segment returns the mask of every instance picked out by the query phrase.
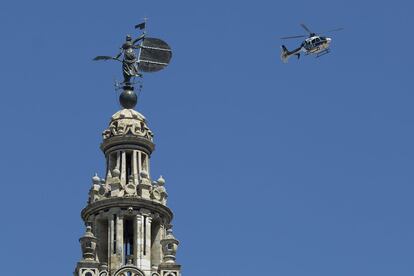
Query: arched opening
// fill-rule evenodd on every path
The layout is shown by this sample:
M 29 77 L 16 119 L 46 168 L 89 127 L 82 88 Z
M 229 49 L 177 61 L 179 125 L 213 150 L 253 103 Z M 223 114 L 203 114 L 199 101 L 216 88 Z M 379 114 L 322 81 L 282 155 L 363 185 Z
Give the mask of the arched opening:
M 134 267 L 130 267 L 129 266 L 121 268 L 119 270 L 115 272 L 114 276 L 145 276 L 145 274 L 140 270 Z
M 124 241 L 123 247 L 124 245 L 124 260 L 125 260 L 124 264 L 128 264 L 128 260 L 134 253 L 134 247 L 133 249 L 134 241 L 134 227 L 133 218 L 131 217 L 125 217 L 124 220 L 124 231 L 123 235 Z

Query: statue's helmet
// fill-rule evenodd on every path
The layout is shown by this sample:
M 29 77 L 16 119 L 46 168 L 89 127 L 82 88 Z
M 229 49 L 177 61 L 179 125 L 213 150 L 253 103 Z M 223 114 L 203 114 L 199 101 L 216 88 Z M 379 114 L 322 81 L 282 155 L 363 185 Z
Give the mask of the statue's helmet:
M 126 37 L 126 41 L 132 41 L 132 39 L 131 35 L 127 35 Z

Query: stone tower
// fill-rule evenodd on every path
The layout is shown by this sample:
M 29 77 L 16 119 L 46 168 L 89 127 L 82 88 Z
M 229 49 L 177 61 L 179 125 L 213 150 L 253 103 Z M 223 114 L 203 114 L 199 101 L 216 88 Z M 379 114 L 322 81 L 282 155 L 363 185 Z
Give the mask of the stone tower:
M 150 173 L 150 158 L 154 148 L 153 135 L 144 116 L 127 105 L 123 104 L 122 99 L 133 93 L 133 87 L 125 86 L 125 91 L 121 94 L 121 103 L 125 108 L 115 113 L 110 120 L 108 128 L 103 132 L 103 141 L 100 147 L 106 157 L 106 170 L 105 177 L 101 178 L 96 175 L 92 178 L 92 186 L 89 193 L 89 200 L 81 215 L 86 227 L 86 232 L 80 239 L 82 258 L 77 264 L 74 275 L 80 276 L 180 276 L 180 265 L 176 263 L 176 253 L 179 242 L 173 235 L 171 222 L 174 214 L 167 206 L 167 193 L 164 186 L 165 181 L 161 175 L 156 181 L 152 181 Z

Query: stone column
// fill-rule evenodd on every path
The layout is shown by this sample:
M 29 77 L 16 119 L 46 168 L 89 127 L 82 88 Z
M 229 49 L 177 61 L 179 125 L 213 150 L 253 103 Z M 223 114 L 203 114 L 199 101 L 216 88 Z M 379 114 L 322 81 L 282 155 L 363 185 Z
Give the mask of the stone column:
M 123 216 L 119 215 L 117 216 L 116 225 L 117 225 L 116 230 L 117 231 L 116 236 L 116 253 L 118 257 L 119 263 L 117 268 L 118 268 L 124 264 L 125 264 L 124 253 L 123 232 L 124 234 L 123 226 L 124 222 L 123 220 Z
M 102 212 L 98 212 L 100 213 L 95 217 L 95 236 L 96 236 L 98 240 L 97 247 L 97 259 L 100 263 L 104 263 L 103 262 L 108 264 L 110 255 L 110 248 L 109 250 L 110 244 L 109 236 L 110 234 L 110 221 L 107 215 Z
M 106 179 L 109 179 L 112 175 L 111 169 L 112 167 L 112 162 L 113 162 L 111 157 L 112 153 L 110 154 L 108 154 L 107 157 L 107 168 Z
M 92 229 L 94 235 L 96 236 L 96 228 L 95 219 L 95 215 L 91 215 L 88 219 L 87 223 L 86 221 L 87 226 L 89 225 Z
M 162 220 L 159 220 L 155 223 L 159 223 L 158 228 L 156 233 L 156 237 L 154 239 L 154 245 L 153 243 L 151 247 L 152 261 L 152 266 L 158 266 L 161 262 L 163 258 L 162 251 L 162 249 L 160 241 L 165 238 L 163 233 L 165 232 L 164 226 L 161 221 Z M 154 222 L 155 221 L 151 222 L 154 223 Z
M 143 217 L 141 214 L 137 214 L 136 217 L 134 228 L 134 254 L 135 262 L 138 268 L 142 269 L 142 262 L 144 249 L 143 246 L 144 245 L 143 240 L 143 228 L 144 230 L 143 223 Z
M 100 262 L 101 252 L 101 244 L 102 236 L 101 231 L 102 233 L 101 225 L 98 221 L 100 217 L 100 215 L 99 215 L 95 217 L 94 218 L 94 219 L 92 227 L 93 233 L 97 239 L 96 252 L 96 259 L 98 263 Z
M 121 152 L 119 151 L 115 154 L 117 154 L 116 163 L 116 164 L 115 168 L 119 170 L 120 170 L 121 156 Z
M 109 270 L 114 270 L 114 261 L 115 257 L 114 252 L 114 235 L 115 221 L 113 216 L 111 215 L 110 215 L 108 223 L 108 262 Z
M 142 260 L 142 270 L 147 271 L 151 270 L 151 229 L 152 219 L 151 214 L 149 210 L 141 210 L 142 214 L 144 217 L 145 230 L 143 234 L 144 234 L 144 253 L 145 253 Z
M 134 184 L 138 185 L 138 167 L 137 160 L 138 162 L 137 157 L 138 159 L 137 155 L 138 155 L 136 150 L 133 151 L 132 160 L 132 168 L 134 169 L 132 169 L 134 180 Z
M 141 162 L 142 158 L 142 153 L 139 151 L 137 155 L 138 155 L 138 174 L 140 178 L 141 180 L 141 178 L 140 174 L 142 170 L 142 165 L 141 167 L 142 161 Z
M 126 172 L 127 174 L 126 165 L 126 153 L 124 150 L 121 155 L 121 171 L 122 169 L 121 174 L 121 184 L 124 185 L 126 184 L 126 177 L 127 179 Z
M 148 154 L 146 160 L 146 165 L 145 165 L 147 170 L 148 176 L 149 180 L 150 178 L 150 163 L 149 165 L 150 161 L 150 157 Z

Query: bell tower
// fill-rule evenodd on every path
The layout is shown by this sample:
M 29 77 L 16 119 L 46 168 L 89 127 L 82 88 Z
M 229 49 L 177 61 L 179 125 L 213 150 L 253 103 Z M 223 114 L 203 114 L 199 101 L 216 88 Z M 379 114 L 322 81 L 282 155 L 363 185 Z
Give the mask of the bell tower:
M 124 79 L 120 101 L 122 108 L 112 116 L 107 129 L 102 132 L 102 142 L 100 147 L 106 159 L 106 170 L 103 179 L 97 175 L 93 176 L 87 204 L 80 214 L 86 226 L 85 234 L 80 238 L 82 257 L 75 269 L 74 276 L 180 276 L 180 266 L 176 261 L 175 257 L 179 241 L 173 236 L 172 227 L 173 212 L 167 207 L 168 195 L 165 186 L 165 180 L 161 175 L 156 180 L 152 180 L 150 166 L 151 155 L 154 150 L 153 134 L 148 125 L 145 117 L 134 109 L 137 99 L 131 80 L 135 77 L 140 77 L 149 67 L 153 73 L 162 62 L 150 58 L 160 56 L 159 50 L 164 56 L 169 53 L 168 62 L 171 57 L 171 51 L 165 47 L 166 43 L 158 39 L 148 39 L 152 45 L 145 44 L 145 32 L 139 39 L 143 42 L 137 48 L 141 48 L 140 57 L 136 57 L 133 46 L 135 41 L 130 37 L 123 47 L 124 60 L 121 60 Z M 151 51 L 144 52 L 146 46 L 151 47 Z M 154 45 L 154 41 L 160 41 L 164 44 Z M 146 54 L 146 60 L 140 59 L 142 54 Z

